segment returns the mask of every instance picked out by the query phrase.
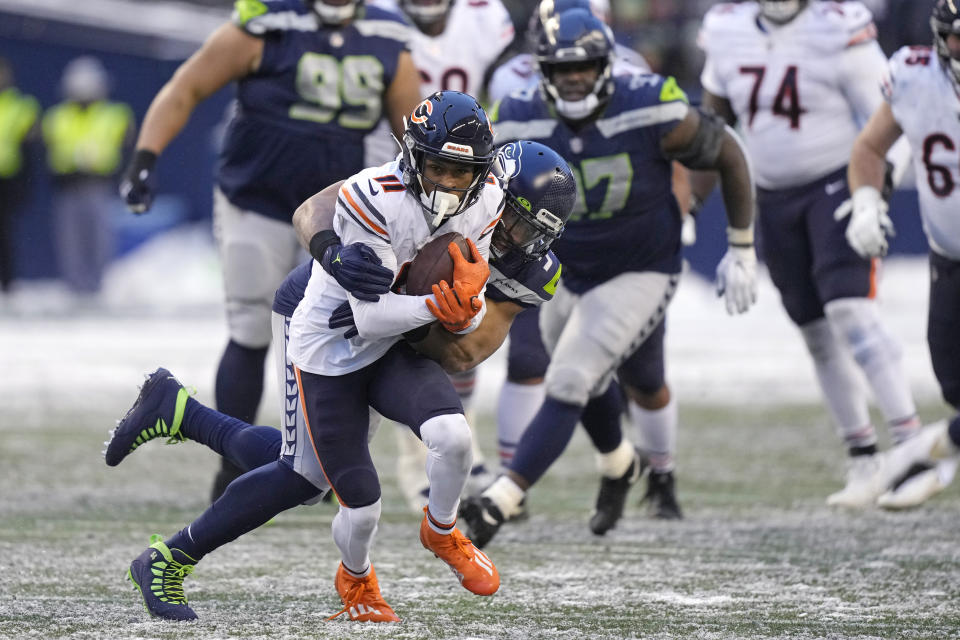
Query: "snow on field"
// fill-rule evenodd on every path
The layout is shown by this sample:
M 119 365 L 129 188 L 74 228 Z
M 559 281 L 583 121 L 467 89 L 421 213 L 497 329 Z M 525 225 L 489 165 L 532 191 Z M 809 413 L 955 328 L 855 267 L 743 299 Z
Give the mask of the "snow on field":
M 183 381 L 198 387 L 200 400 L 210 400 L 217 362 L 226 340 L 226 334 L 218 259 L 205 225 L 181 228 L 158 237 L 111 266 L 101 298 L 96 302 L 74 300 L 56 283 L 26 284 L 0 304 L 0 403 L 41 414 L 47 409 L 101 409 L 103 398 L 129 397 L 143 374 L 162 364 L 175 372 Z M 765 272 L 761 272 L 760 300 L 746 316 L 728 317 L 708 282 L 694 273 L 686 274 L 669 312 L 667 342 L 668 377 L 681 402 L 713 404 L 815 402 L 819 394 L 800 337 L 780 306 L 778 295 Z M 928 290 L 925 258 L 892 258 L 886 262 L 880 288 L 881 301 L 889 329 L 903 342 L 906 368 L 914 392 L 920 401 L 936 401 L 939 395 L 924 341 Z M 506 364 L 501 350 L 482 368 L 478 407 L 492 406 Z M 266 403 L 260 420 L 272 421 L 273 406 Z M 276 387 L 270 375 L 267 392 L 274 393 Z

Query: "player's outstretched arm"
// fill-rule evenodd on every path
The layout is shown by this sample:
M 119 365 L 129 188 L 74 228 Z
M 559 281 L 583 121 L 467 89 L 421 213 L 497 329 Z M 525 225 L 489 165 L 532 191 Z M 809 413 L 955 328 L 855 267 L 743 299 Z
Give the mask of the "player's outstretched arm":
M 135 153 L 124 174 L 120 189 L 121 195 L 131 212 L 141 213 L 149 209 L 152 202 L 153 172 L 158 157 L 186 124 L 197 105 L 225 85 L 254 71 L 259 65 L 263 49 L 263 41 L 246 33 L 230 22 L 218 28 L 197 52 L 181 65 L 172 77 L 157 94 L 148 109 L 137 140 Z
M 339 181 L 312 196 L 297 208 L 293 217 L 293 224 L 300 242 L 332 277 L 346 290 L 359 299 L 375 303 L 379 296 L 388 292 L 393 280 L 393 272 L 382 266 L 382 262 L 369 247 L 359 242 L 344 247 L 339 237 L 333 230 L 333 221 L 339 189 L 345 181 Z
M 893 225 L 887 213 L 888 206 L 882 195 L 887 166 L 886 154 L 902 134 L 902 129 L 896 121 L 889 104 L 883 102 L 874 113 L 854 142 L 851 153 L 851 159 L 848 169 L 848 182 L 852 197 L 837 209 L 834 217 L 838 220 L 851 215 L 846 231 L 846 238 L 851 247 L 862 257 L 867 258 L 885 255 L 888 247 L 887 237 L 894 234 Z
M 690 108 L 682 121 L 662 138 L 661 147 L 665 155 L 695 170 L 714 170 L 718 172 L 728 220 L 727 232 L 729 247 L 717 270 L 717 293 L 723 296 L 729 313 L 744 313 L 757 299 L 756 263 L 753 238 L 753 225 L 755 205 L 754 187 L 749 164 L 744 149 L 735 133 L 720 117 Z
M 886 154 L 902 134 L 902 129 L 896 121 L 889 104 L 885 102 L 878 107 L 854 142 L 851 153 L 851 159 L 848 168 L 848 182 L 851 193 L 865 186 L 871 186 L 879 191 L 883 188 L 886 169 Z

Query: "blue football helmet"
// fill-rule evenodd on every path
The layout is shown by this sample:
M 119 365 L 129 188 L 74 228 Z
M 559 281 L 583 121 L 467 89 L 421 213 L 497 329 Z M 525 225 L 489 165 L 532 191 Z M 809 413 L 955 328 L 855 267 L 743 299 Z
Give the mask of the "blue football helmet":
M 484 110 L 474 98 L 461 92 L 447 90 L 435 93 L 416 106 L 406 123 L 402 147 L 402 166 L 404 183 L 420 200 L 428 223 L 434 230 L 447 218 L 461 213 L 478 199 L 490 170 L 495 154 L 491 124 Z M 466 189 L 454 189 L 440 186 L 424 175 L 425 161 L 428 157 L 444 161 L 469 166 L 473 178 Z
M 585 9 L 575 8 L 556 15 L 546 21 L 538 47 L 537 58 L 541 72 L 541 85 L 548 101 L 552 103 L 561 116 L 570 120 L 582 120 L 598 112 L 610 99 L 613 89 L 612 75 L 614 44 L 612 33 L 603 22 Z M 552 76 L 555 72 L 569 65 L 580 65 L 594 63 L 598 71 L 597 79 L 591 91 L 582 99 L 571 101 L 563 100 Z
M 761 14 L 770 21 L 779 24 L 784 24 L 790 21 L 798 15 L 808 5 L 808 0 L 758 0 Z
M 352 20 L 357 17 L 363 5 L 363 0 L 350 0 L 331 2 L 328 0 L 304 0 L 306 6 L 312 10 L 317 16 L 321 24 L 328 26 L 340 26 Z
M 576 182 L 570 168 L 562 157 L 548 146 L 528 140 L 521 140 L 500 146 L 494 166 L 494 172 L 507 182 L 505 194 L 506 205 L 500 222 L 495 229 L 491 243 L 491 253 L 502 263 L 520 263 L 541 258 L 560 235 L 575 206 L 577 195 Z
M 960 36 L 960 14 L 956 0 L 938 0 L 933 9 L 930 22 L 934 37 L 934 48 L 943 68 L 948 72 L 955 83 L 960 83 L 960 57 L 954 56 L 947 44 L 947 37 L 952 34 Z

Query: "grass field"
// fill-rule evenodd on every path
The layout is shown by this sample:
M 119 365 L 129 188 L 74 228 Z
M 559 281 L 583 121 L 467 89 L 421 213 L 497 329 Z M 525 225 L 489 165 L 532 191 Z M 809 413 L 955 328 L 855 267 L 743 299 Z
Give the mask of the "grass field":
M 339 556 L 330 537 L 331 506 L 301 507 L 205 558 L 185 585 L 200 622 L 184 624 L 151 621 L 124 576 L 130 561 L 146 547 L 151 533 L 170 535 L 202 512 L 217 462 L 212 454 L 192 443 L 167 447 L 152 442 L 117 468 L 106 468 L 100 454 L 107 431 L 132 403 L 143 374 L 162 364 L 199 390 L 198 399 L 211 402 L 214 372 L 225 335 L 219 281 L 209 247 L 179 236 L 117 266 L 108 279 L 107 314 L 30 296 L 28 308 L 0 306 L 0 639 L 276 638 L 535 639 L 628 638 L 781 639 L 806 638 L 960 638 L 960 482 L 918 510 L 905 513 L 828 510 L 823 499 L 842 485 L 842 452 L 818 397 L 809 363 L 768 279 L 762 278 L 760 302 L 746 317 L 727 318 L 708 283 L 686 278 L 671 306 L 667 336 L 668 376 L 680 402 L 678 490 L 687 518 L 677 523 L 645 519 L 637 487 L 621 525 L 602 539 L 589 534 L 586 524 L 597 486 L 592 452 L 581 434 L 529 498 L 532 518 L 504 528 L 488 549 L 502 576 L 502 590 L 490 599 L 476 598 L 461 588 L 446 567 L 419 545 L 418 517 L 408 512 L 393 484 L 392 436 L 386 431 L 373 441 L 384 484 L 384 513 L 373 557 L 385 596 L 403 620 L 401 625 L 372 626 L 324 619 L 340 608 L 332 582 Z M 906 371 L 927 420 L 946 416 L 927 356 L 924 327 L 926 263 L 915 259 L 887 263 L 885 320 L 904 345 Z M 479 431 L 490 455 L 494 436 L 490 415 L 503 357 L 481 370 Z M 273 415 L 273 386 L 269 384 L 262 414 Z
M 99 455 L 104 434 L 136 394 L 132 383 L 127 396 L 104 399 L 102 410 L 78 417 L 65 411 L 48 413 L 47 429 L 17 429 L 30 418 L 7 412 L 0 423 L 0 638 L 353 638 L 954 638 L 960 636 L 957 609 L 960 593 L 960 499 L 953 487 L 921 509 L 905 513 L 835 511 L 824 506 L 823 497 L 839 486 L 842 459 L 820 407 L 790 406 L 743 411 L 702 406 L 681 411 L 679 493 L 688 518 L 675 524 L 645 519 L 637 488 L 621 526 L 599 539 L 585 528 L 596 485 L 590 448 L 582 434 L 530 497 L 532 517 L 524 523 L 506 526 L 488 549 L 503 576 L 500 593 L 485 599 L 470 595 L 417 540 L 418 518 L 406 511 L 393 484 L 389 453 L 393 435 L 384 432 L 374 440 L 384 479 L 384 514 L 373 555 L 384 594 L 404 623 L 374 626 L 324 618 L 340 609 L 332 581 L 338 558 L 329 530 L 333 506 L 301 507 L 206 558 L 185 584 L 200 623 L 184 624 L 150 621 L 124 575 L 129 562 L 146 546 L 150 533 L 171 534 L 202 511 L 216 459 L 193 442 L 171 447 L 152 442 L 117 468 L 107 468 Z M 479 426 L 485 440 L 492 439 L 492 425 L 485 419 Z

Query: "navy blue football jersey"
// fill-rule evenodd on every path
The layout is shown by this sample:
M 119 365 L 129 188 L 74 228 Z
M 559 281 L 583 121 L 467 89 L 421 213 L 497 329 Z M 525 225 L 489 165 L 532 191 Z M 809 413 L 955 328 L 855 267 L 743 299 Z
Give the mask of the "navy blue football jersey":
M 686 96 L 673 79 L 650 74 L 615 77 L 613 95 L 598 119 L 575 130 L 553 112 L 538 88 L 516 91 L 494 108 L 494 130 L 498 144 L 520 139 L 532 139 L 550 146 L 569 162 L 578 184 L 578 202 L 562 235 L 551 247 L 564 265 L 563 282 L 572 291 L 581 293 L 622 273 L 636 271 L 679 272 L 681 268 L 680 211 L 672 192 L 671 161 L 661 152 L 660 139 L 684 118 L 688 109 Z
M 537 261 L 527 261 L 514 265 L 491 256 L 489 263 L 491 273 L 486 288 L 485 294 L 488 299 L 500 302 L 505 301 L 513 302 L 525 308 L 535 307 L 552 299 L 561 276 L 561 265 L 556 255 L 551 250 Z
M 400 15 L 377 7 L 365 7 L 363 15 L 344 28 L 333 28 L 320 25 L 314 13 L 297 0 L 238 0 L 233 20 L 238 27 L 265 42 L 259 70 L 238 81 L 236 110 L 228 126 L 218 168 L 218 185 L 235 206 L 288 222 L 296 208 L 306 199 L 332 183 L 355 174 L 364 168 L 362 141 L 382 117 L 384 95 L 396 73 L 399 55 L 408 48 L 409 29 Z

